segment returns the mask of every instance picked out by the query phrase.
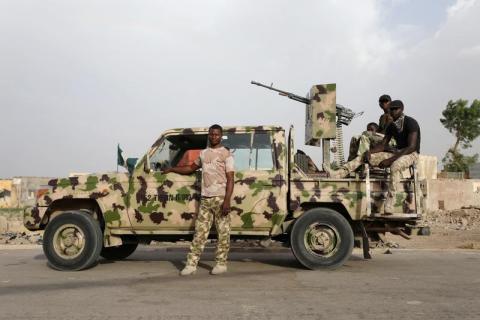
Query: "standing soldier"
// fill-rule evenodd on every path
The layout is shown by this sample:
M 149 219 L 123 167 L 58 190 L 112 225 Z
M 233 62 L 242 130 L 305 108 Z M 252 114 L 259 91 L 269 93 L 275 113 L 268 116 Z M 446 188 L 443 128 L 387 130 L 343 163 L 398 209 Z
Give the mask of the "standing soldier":
M 180 273 L 182 276 L 195 274 L 197 268 L 198 262 L 205 246 L 213 220 L 214 219 L 218 237 L 218 241 L 216 253 L 216 266 L 212 269 L 211 274 L 215 275 L 225 273 L 227 270 L 226 262 L 230 245 L 230 200 L 233 192 L 234 184 L 234 160 L 230 151 L 221 144 L 223 130 L 221 126 L 215 124 L 210 127 L 208 133 L 209 146 L 201 152 L 199 157 L 194 163 L 189 166 L 177 167 L 166 169 L 164 173 L 172 172 L 180 174 L 190 174 L 202 167 L 202 179 L 200 209 L 196 221 L 194 238 L 190 248 L 190 252 L 187 256 L 187 262 L 185 267 Z

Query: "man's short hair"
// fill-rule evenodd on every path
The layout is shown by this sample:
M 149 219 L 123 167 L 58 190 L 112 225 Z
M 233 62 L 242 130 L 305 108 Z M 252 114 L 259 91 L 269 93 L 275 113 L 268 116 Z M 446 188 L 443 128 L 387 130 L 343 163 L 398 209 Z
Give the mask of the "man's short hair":
M 381 103 L 388 102 L 392 101 L 390 96 L 386 94 L 382 95 L 379 98 L 379 102 Z
M 395 100 L 390 103 L 390 108 L 395 107 L 399 107 L 403 109 L 404 107 L 404 105 L 402 101 L 400 100 Z
M 373 126 L 377 132 L 378 131 L 379 127 L 377 123 L 373 122 L 367 124 L 367 130 L 368 128 L 368 127 Z
M 209 131 L 215 129 L 222 131 L 220 132 L 223 133 L 223 129 L 220 125 L 216 124 L 215 124 L 211 126 L 210 126 L 208 130 Z

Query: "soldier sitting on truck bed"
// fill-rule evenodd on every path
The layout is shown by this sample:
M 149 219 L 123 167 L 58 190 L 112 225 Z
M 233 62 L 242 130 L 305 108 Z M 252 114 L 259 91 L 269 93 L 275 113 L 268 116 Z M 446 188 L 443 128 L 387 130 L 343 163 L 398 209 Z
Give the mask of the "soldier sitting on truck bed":
M 393 120 L 392 116 L 390 115 L 389 108 L 391 102 L 391 98 L 388 94 L 384 94 L 379 97 L 379 105 L 384 113 L 380 116 L 379 121 L 379 125 L 372 122 L 367 125 L 367 131 L 363 132 L 360 136 L 356 136 L 352 137 L 350 144 L 348 161 L 350 161 L 357 157 L 362 155 L 368 150 L 372 147 L 377 144 L 382 140 L 385 133 L 386 128 Z M 390 143 L 390 146 L 394 146 L 396 144 L 393 138 Z M 369 130 L 369 125 L 371 127 Z
M 379 127 L 376 123 L 372 122 L 367 125 L 367 130 L 363 132 L 360 136 L 356 136 L 352 137 L 350 144 L 348 161 L 350 161 L 357 157 L 362 155 L 372 147 L 380 143 L 383 139 L 384 135 L 379 133 L 378 132 Z
M 379 121 L 379 127 L 378 132 L 382 134 L 385 134 L 386 129 L 391 122 L 393 122 L 393 118 L 390 114 L 389 109 L 391 101 L 391 97 L 389 95 L 385 94 L 379 97 L 379 105 L 383 111 L 384 113 L 380 116 Z
M 420 150 L 420 129 L 416 120 L 411 117 L 407 116 L 403 113 L 404 106 L 401 100 L 393 100 L 390 105 L 390 111 L 393 121 L 386 129 L 385 136 L 381 143 L 365 153 L 365 157 L 359 156 L 345 164 L 339 170 L 333 170 L 327 166 L 324 166 L 324 170 L 333 178 L 341 178 L 347 176 L 356 169 L 363 164 L 364 160 L 374 166 L 378 166 L 382 168 L 390 167 L 391 175 L 388 188 L 389 190 L 385 204 L 385 214 L 393 214 L 394 200 L 395 202 L 397 187 L 401 178 L 401 172 L 417 161 Z M 396 148 L 389 147 L 389 141 L 394 138 L 397 144 Z

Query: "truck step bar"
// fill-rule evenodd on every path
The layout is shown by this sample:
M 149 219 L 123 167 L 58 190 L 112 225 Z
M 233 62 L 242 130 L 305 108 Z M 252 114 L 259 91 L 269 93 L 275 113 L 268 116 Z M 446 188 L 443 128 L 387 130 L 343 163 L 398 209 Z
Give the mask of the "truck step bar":
M 374 220 L 390 220 L 403 221 L 407 220 L 418 219 L 422 216 L 416 213 L 396 213 L 392 215 L 377 214 L 373 214 L 369 217 L 376 219 Z

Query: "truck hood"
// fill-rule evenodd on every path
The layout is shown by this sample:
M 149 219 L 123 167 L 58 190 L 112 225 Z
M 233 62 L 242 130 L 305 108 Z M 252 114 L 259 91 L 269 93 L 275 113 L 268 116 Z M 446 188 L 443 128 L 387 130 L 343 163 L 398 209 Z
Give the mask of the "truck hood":
M 103 197 L 107 195 L 116 188 L 122 188 L 122 185 L 128 184 L 129 176 L 127 173 L 115 173 L 99 174 L 94 174 L 62 178 L 56 178 L 49 181 L 47 186 L 41 187 L 37 192 L 37 206 L 49 206 L 53 201 L 58 199 L 85 198 L 95 199 Z

